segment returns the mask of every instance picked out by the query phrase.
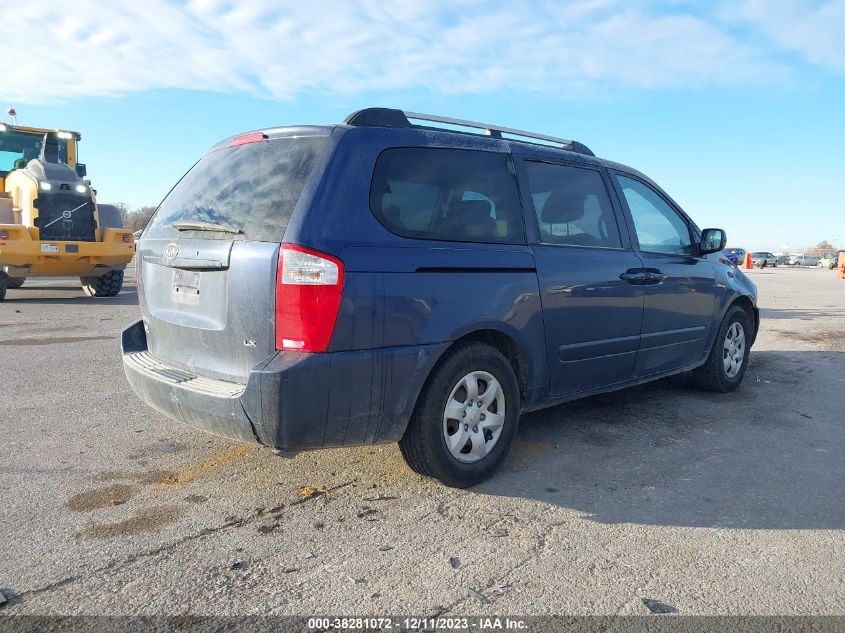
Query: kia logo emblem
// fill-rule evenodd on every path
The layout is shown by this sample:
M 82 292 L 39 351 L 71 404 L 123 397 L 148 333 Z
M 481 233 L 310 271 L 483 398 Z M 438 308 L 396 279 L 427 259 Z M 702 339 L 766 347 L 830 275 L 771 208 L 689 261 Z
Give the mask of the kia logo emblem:
M 179 250 L 177 245 L 173 243 L 166 245 L 164 252 L 164 258 L 168 260 L 173 260 L 177 257 Z

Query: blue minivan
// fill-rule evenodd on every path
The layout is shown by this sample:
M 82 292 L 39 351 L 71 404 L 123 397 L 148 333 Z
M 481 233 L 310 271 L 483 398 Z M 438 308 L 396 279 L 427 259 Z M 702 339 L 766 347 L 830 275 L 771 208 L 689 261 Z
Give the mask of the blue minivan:
M 634 169 L 597 157 L 579 142 L 484 124 L 382 108 L 355 111 L 341 125 L 280 127 L 242 134 L 218 143 L 171 189 L 142 235 L 137 250 L 138 293 L 142 318 L 122 332 L 123 364 L 132 387 L 150 407 L 200 429 L 285 452 L 396 441 L 412 469 L 451 486 L 467 487 L 492 476 L 513 444 L 521 413 L 675 374 L 691 371 L 700 387 L 726 393 L 740 384 L 759 325 L 755 286 L 742 272 L 719 259 L 727 238 L 721 229 L 700 229 L 658 185 Z

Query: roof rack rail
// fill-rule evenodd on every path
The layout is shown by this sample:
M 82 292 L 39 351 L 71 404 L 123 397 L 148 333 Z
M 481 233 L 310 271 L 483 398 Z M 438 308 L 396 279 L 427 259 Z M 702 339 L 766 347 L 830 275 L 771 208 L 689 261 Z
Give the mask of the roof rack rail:
M 388 108 L 367 108 L 352 113 L 344 120 L 345 124 L 353 126 L 386 127 L 417 127 L 432 128 L 433 126 L 422 126 L 414 125 L 411 120 L 421 121 L 482 130 L 486 136 L 494 138 L 504 138 L 503 134 L 518 138 L 513 140 L 531 139 L 559 145 L 564 149 L 592 156 L 596 156 L 587 146 L 577 141 L 510 128 L 490 124 Z M 435 128 L 460 133 L 462 131 L 446 128 Z

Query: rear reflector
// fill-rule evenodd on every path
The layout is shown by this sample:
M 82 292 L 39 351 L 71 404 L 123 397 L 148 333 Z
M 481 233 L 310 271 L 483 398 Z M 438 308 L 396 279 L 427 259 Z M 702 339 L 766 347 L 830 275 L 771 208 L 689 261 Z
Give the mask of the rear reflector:
M 265 134 L 261 132 L 252 133 L 241 135 L 236 137 L 230 142 L 229 147 L 237 146 L 247 144 L 253 143 L 260 142 L 267 138 Z
M 305 352 L 323 352 L 327 349 L 333 333 L 341 301 L 344 278 L 344 264 L 338 259 L 323 253 L 295 245 L 282 244 L 277 274 L 276 311 L 276 349 L 281 350 L 291 350 Z
M 135 263 L 136 293 L 140 309 L 144 310 L 144 301 L 142 289 L 142 277 L 143 259 L 139 256 L 137 256 Z

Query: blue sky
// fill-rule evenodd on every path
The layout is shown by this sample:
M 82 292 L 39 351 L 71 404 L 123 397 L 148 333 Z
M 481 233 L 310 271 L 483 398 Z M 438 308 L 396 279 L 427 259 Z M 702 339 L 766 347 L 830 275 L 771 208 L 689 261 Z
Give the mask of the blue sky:
M 20 123 L 78 129 L 84 136 L 79 150 L 102 201 L 123 201 L 134 207 L 158 203 L 183 172 L 216 140 L 238 131 L 285 124 L 338 122 L 358 107 L 382 105 L 485 121 L 582 140 L 599 155 L 629 164 L 654 177 L 701 225 L 726 227 L 732 244 L 777 250 L 810 246 L 823 239 L 845 244 L 845 212 L 842 201 L 845 161 L 845 1 L 626 2 L 618 0 L 484 2 L 480 0 L 304 3 L 279 0 L 102 2 L 81 0 L 71 3 L 51 1 L 18 6 L 0 22 L 4 74 L 0 100 L 17 108 Z

